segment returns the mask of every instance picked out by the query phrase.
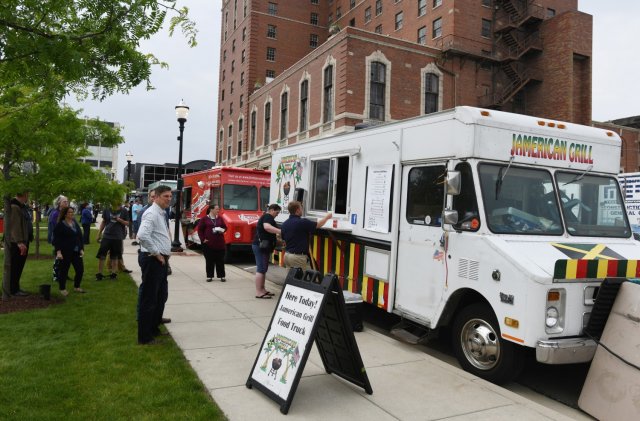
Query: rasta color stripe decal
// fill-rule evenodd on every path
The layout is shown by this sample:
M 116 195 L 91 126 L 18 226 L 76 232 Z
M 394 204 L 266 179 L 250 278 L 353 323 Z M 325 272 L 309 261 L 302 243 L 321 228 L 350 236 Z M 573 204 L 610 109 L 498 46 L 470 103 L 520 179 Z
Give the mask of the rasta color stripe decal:
M 316 235 L 311 239 L 311 253 L 317 263 L 319 271 L 325 273 L 331 272 L 337 274 L 343 290 L 361 294 L 364 301 L 375 305 L 383 309 L 388 310 L 389 285 L 385 282 L 364 275 L 364 245 L 350 240 L 335 240 L 328 236 Z M 279 265 L 284 267 L 284 251 L 277 252 Z
M 569 280 L 590 278 L 595 279 L 603 279 L 607 277 L 620 277 L 633 278 L 640 277 L 640 265 L 638 260 L 607 260 L 603 259 L 597 260 L 570 259 L 566 260 L 558 260 L 555 265 L 554 272 L 554 280 L 560 280 L 565 279 Z

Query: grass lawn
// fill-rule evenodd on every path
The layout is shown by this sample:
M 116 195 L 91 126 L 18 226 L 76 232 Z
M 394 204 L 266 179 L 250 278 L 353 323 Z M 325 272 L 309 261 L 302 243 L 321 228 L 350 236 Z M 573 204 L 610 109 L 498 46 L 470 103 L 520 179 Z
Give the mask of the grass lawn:
M 42 309 L 0 315 L 0 420 L 42 420 L 55 419 L 76 420 L 100 419 L 225 420 L 224 415 L 213 401 L 177 346 L 170 337 L 162 337 L 158 346 L 137 346 L 137 324 L 135 318 L 137 287 L 128 275 L 120 273 L 117 281 L 95 281 L 97 244 L 92 230 L 92 242 L 85 251 L 85 273 L 82 285 L 88 292 L 84 294 L 74 293 L 72 280 L 67 282 L 67 290 L 71 293 L 62 303 Z M 27 261 L 21 282 L 21 289 L 37 294 L 39 284 L 50 282 L 53 259 L 37 260 L 30 257 Z M 51 247 L 45 242 L 41 244 L 41 255 L 50 255 Z M 57 284 L 52 289 L 52 299 L 61 299 Z

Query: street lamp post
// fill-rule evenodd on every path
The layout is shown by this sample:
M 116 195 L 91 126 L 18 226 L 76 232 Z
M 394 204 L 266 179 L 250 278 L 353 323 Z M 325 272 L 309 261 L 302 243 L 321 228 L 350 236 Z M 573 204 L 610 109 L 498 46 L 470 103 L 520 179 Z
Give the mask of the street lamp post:
M 179 238 L 181 214 L 181 198 L 183 185 L 182 172 L 182 163 L 183 135 L 184 127 L 189 111 L 189 107 L 185 105 L 182 99 L 179 104 L 175 107 L 177 119 L 179 126 L 179 135 L 177 139 L 179 142 L 179 149 L 177 183 L 176 208 L 175 216 L 174 235 L 174 239 L 172 243 L 172 251 L 179 252 L 183 251 Z
M 133 154 L 129 151 L 128 151 L 125 156 L 126 157 L 127 165 L 127 181 L 130 181 L 131 163 L 133 159 Z
M 125 155 L 127 163 L 127 180 L 125 181 L 129 182 L 130 181 L 131 169 L 131 163 L 133 159 L 133 154 L 129 150 Z M 128 186 L 127 187 L 128 191 L 127 192 L 126 199 L 128 204 L 129 198 L 129 194 L 130 190 Z

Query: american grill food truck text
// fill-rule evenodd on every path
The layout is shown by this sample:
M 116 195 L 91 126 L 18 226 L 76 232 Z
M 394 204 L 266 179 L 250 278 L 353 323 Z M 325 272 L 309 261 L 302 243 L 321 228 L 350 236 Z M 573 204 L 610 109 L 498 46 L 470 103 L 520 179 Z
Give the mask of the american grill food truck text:
M 620 139 L 614 132 L 558 121 L 466 107 L 277 149 L 272 155 L 271 200 L 284 208 L 277 222 L 287 219 L 286 208 L 296 189 L 303 189 L 305 217 L 314 218 L 331 211 L 334 217 L 314 235 L 310 252 L 322 271 L 338 273 L 344 289 L 361 294 L 366 302 L 402 316 L 405 323 L 429 330 L 450 326 L 455 353 L 464 369 L 497 383 L 514 377 L 522 366 L 524 348 L 534 348 L 538 361 L 553 365 L 589 361 L 595 352 L 595 342 L 584 333 L 598 295 L 599 288 L 606 277 L 639 277 L 640 246 L 633 240 L 616 176 L 619 167 Z

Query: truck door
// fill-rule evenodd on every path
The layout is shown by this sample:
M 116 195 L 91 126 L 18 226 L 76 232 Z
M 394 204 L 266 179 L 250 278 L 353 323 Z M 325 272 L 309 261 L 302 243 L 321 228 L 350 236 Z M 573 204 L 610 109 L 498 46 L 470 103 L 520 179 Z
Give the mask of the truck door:
M 444 249 L 442 242 L 443 232 L 441 225 L 441 218 L 444 202 L 444 183 L 447 167 L 443 164 L 436 164 L 403 166 L 402 177 L 401 208 L 400 212 L 395 307 L 429 324 L 433 319 L 433 315 L 443 295 L 445 262 Z

